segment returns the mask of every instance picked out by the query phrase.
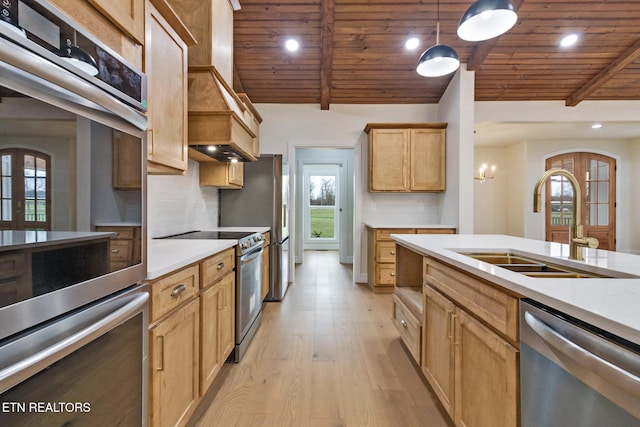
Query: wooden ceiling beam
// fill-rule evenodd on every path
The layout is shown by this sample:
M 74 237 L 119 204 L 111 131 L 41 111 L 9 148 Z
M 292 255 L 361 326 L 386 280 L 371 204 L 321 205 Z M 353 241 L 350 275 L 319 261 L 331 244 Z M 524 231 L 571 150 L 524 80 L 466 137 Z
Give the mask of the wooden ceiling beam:
M 467 69 L 470 71 L 476 71 L 480 69 L 484 61 L 492 50 L 497 44 L 500 38 L 501 37 L 495 37 L 495 38 L 481 42 L 477 46 L 469 59 L 467 63 Z M 518 12 L 525 0 L 513 0 L 512 3 Z
M 620 56 L 603 69 L 587 83 L 567 98 L 566 103 L 567 106 L 575 106 L 586 98 L 606 83 L 629 65 L 640 58 L 640 40 L 638 40 Z
M 321 58 L 320 81 L 320 100 L 321 110 L 328 110 L 331 102 L 331 87 L 332 77 L 333 55 L 333 40 L 335 17 L 335 0 L 322 0 L 321 7 L 321 49 L 322 53 Z

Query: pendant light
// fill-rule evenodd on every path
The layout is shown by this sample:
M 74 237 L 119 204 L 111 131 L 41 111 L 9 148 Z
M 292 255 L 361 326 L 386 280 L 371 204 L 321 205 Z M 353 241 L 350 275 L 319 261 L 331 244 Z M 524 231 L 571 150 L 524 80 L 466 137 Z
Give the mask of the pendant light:
M 516 24 L 518 17 L 514 6 L 510 0 L 478 0 L 471 5 L 461 17 L 457 31 L 458 36 L 464 40 L 473 42 L 487 40 L 498 36 L 506 32 Z
M 73 35 L 73 41 L 67 37 L 65 45 L 61 50 L 63 55 L 62 58 L 91 76 L 96 76 L 99 72 L 97 64 L 94 58 L 87 52 L 77 45 L 77 34 L 75 29 Z
M 459 56 L 454 49 L 446 45 L 439 45 L 439 0 L 438 0 L 437 13 L 437 22 L 436 45 L 429 48 L 420 56 L 416 70 L 421 76 L 430 77 L 438 77 L 447 75 L 457 70 L 460 64 Z

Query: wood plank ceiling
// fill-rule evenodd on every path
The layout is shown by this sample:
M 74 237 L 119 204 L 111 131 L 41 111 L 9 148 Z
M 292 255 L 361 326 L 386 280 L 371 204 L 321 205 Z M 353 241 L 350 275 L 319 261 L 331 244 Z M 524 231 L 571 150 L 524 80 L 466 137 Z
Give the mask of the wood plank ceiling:
M 421 52 L 436 43 L 437 0 L 241 0 L 241 9 L 234 14 L 234 42 L 235 90 L 245 92 L 254 103 L 316 103 L 326 110 L 330 104 L 438 103 L 452 76 L 425 79 L 414 71 Z M 519 21 L 509 32 L 495 39 L 476 43 L 463 41 L 456 36 L 458 20 L 473 0 L 440 0 L 440 42 L 454 48 L 468 68 L 476 72 L 476 101 L 534 100 L 564 100 L 570 106 L 585 100 L 640 100 L 640 0 L 512 0 L 518 11 Z M 579 33 L 580 39 L 573 48 L 559 48 L 559 39 L 567 33 Z M 411 35 L 418 37 L 422 44 L 416 51 L 406 51 L 404 41 Z M 293 53 L 285 51 L 284 43 L 291 36 L 300 42 L 300 51 Z

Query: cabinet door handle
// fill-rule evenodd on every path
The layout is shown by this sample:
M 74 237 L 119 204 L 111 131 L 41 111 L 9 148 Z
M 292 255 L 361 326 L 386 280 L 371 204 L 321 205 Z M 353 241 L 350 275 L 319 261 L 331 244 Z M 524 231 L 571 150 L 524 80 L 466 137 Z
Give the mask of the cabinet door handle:
M 220 270 L 224 268 L 225 264 L 224 262 L 220 262 L 217 266 L 217 270 Z
M 119 249 L 113 249 L 112 248 L 111 253 L 119 253 Z
M 458 345 L 461 343 L 458 341 L 456 341 L 456 324 L 455 320 L 458 316 L 458 314 L 452 314 L 452 331 L 453 345 Z
M 400 322 L 402 326 L 406 329 L 407 328 L 407 324 L 405 320 L 401 320 Z
M 453 311 L 451 310 L 446 310 L 447 322 L 447 338 L 450 340 L 452 340 L 453 336 L 452 331 L 452 317 Z
M 164 335 L 161 335 L 157 337 L 157 339 L 159 351 L 157 352 L 159 361 L 161 362 L 158 368 L 157 366 L 156 369 L 158 371 L 164 371 Z
M 390 274 L 391 277 L 395 277 L 395 273 L 393 272 L 391 273 Z
M 173 297 L 177 297 L 186 291 L 186 286 L 183 284 L 181 284 L 177 286 L 172 290 L 171 295 Z

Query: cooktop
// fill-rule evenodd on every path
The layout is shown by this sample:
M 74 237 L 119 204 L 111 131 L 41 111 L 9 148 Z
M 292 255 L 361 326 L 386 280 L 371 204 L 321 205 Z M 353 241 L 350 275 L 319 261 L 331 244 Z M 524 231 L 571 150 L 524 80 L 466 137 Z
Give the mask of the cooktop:
M 241 231 L 191 231 L 183 233 L 161 237 L 159 239 L 227 239 L 238 240 L 256 234 L 255 232 Z

